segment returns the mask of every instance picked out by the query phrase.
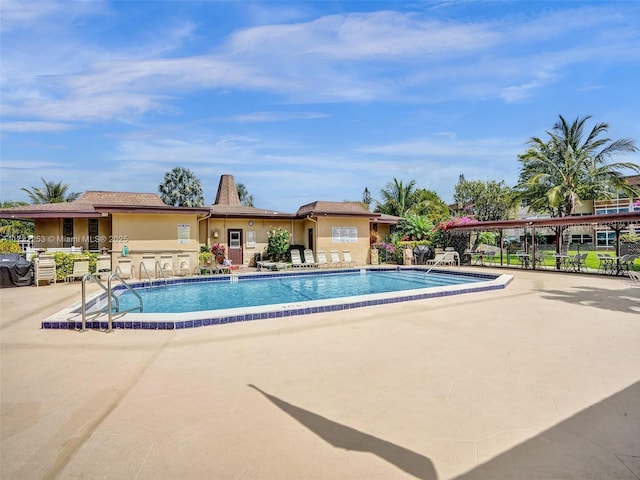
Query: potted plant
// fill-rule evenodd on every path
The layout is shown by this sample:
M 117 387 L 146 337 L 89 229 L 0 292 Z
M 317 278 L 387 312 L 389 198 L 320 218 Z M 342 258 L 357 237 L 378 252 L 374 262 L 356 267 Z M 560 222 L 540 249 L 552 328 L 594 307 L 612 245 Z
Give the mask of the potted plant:
M 224 246 L 224 245 L 217 243 L 212 246 L 211 251 L 212 254 L 215 258 L 217 264 L 221 264 L 224 262 L 226 254 L 226 250 Z

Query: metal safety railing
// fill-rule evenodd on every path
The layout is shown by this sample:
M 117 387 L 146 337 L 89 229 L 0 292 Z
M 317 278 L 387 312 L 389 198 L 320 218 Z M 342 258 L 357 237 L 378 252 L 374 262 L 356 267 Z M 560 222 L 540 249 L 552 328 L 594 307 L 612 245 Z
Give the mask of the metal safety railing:
M 160 263 L 160 261 L 156 261 L 155 264 L 155 275 L 157 279 L 160 275 L 164 281 L 164 285 L 166 289 L 168 284 L 167 279 Z
M 89 279 L 102 288 L 106 293 L 107 304 L 106 307 L 108 318 L 106 333 L 112 332 L 113 326 L 113 303 L 115 303 L 115 309 L 116 313 L 125 313 L 137 310 L 143 313 L 143 301 L 140 295 L 127 283 L 122 279 L 118 273 L 113 273 L 108 276 L 106 288 L 100 279 L 95 275 L 91 274 L 85 275 L 82 279 L 82 305 L 81 310 L 82 322 L 80 331 L 83 332 L 87 330 L 86 325 L 86 319 L 87 315 L 86 308 L 86 284 Z M 121 310 L 118 296 L 114 295 L 112 284 L 114 278 L 116 279 L 138 299 L 138 305 L 125 310 Z M 96 315 L 104 313 L 104 309 L 96 311 Z
M 426 270 L 425 275 L 427 274 L 434 268 L 439 264 L 451 264 L 452 258 L 457 265 L 460 269 L 460 257 L 457 251 L 445 251 L 441 257 L 437 258 L 427 271 Z

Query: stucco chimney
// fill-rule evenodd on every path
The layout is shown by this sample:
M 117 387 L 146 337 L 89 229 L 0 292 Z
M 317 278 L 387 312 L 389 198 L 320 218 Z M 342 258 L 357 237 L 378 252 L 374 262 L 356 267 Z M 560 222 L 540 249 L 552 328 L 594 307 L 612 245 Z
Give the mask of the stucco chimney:
M 233 175 L 221 175 L 219 186 L 214 204 L 217 205 L 240 206 L 240 201 Z

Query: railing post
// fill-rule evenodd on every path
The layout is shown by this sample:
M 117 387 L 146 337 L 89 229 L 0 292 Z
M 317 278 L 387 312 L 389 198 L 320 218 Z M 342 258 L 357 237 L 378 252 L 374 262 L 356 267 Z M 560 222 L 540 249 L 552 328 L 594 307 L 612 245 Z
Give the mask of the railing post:
M 82 279 L 82 285 L 81 283 L 82 293 L 82 317 L 81 332 L 85 332 L 86 330 L 86 277 L 85 275 Z
M 112 286 L 111 288 L 112 283 L 112 279 L 113 275 L 109 275 L 107 282 L 107 297 L 108 303 L 107 307 L 108 317 L 107 329 L 106 333 L 111 333 L 112 329 L 112 304 L 111 300 Z

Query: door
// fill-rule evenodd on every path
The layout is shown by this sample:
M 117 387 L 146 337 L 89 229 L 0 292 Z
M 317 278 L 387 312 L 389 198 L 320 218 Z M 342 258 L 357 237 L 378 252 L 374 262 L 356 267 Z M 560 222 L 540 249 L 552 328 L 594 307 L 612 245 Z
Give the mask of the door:
M 310 250 L 314 250 L 314 245 L 313 236 L 314 238 L 313 232 L 313 228 L 309 228 L 308 231 L 308 247 Z
M 229 229 L 228 232 L 228 242 L 229 248 L 228 257 L 230 261 L 231 259 L 233 265 L 242 265 L 243 263 L 242 233 L 242 230 L 233 230 Z

